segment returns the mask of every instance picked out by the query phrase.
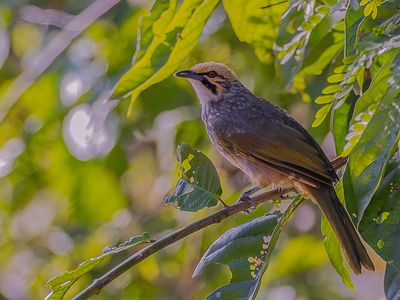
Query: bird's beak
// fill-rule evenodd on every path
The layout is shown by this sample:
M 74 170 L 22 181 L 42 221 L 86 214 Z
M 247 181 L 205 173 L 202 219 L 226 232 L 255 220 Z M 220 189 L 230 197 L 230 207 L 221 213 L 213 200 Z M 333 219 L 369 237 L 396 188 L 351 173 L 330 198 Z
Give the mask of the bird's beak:
M 179 71 L 174 74 L 176 76 L 185 78 L 189 78 L 201 81 L 202 79 L 203 81 L 203 76 L 191 70 L 181 70 L 183 71 Z

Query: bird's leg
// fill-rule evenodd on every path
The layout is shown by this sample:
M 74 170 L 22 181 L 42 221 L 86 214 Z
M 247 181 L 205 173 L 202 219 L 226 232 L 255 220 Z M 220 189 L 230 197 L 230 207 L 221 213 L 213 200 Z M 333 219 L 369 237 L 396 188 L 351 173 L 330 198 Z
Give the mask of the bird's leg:
M 237 202 L 242 202 L 244 201 L 250 203 L 253 208 L 257 207 L 255 201 L 250 196 L 261 189 L 259 186 L 255 186 L 243 192 L 240 196 Z

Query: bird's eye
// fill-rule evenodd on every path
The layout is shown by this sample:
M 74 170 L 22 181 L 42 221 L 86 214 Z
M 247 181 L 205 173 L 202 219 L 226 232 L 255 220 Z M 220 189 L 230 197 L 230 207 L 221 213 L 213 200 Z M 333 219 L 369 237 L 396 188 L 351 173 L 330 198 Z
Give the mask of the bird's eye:
M 218 75 L 216 71 L 211 71 L 207 73 L 208 77 L 213 78 L 217 76 Z

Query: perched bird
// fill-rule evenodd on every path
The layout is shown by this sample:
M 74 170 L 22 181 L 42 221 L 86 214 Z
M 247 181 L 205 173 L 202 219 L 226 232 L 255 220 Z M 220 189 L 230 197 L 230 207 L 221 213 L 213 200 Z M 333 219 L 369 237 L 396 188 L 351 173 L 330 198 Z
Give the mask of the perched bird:
M 176 76 L 187 78 L 196 92 L 202 106 L 202 118 L 209 136 L 216 148 L 227 160 L 240 169 L 254 182 L 261 188 L 273 185 L 279 188 L 294 188 L 305 197 L 314 199 L 327 218 L 334 230 L 348 259 L 349 264 L 356 275 L 360 274 L 363 265 L 367 270 L 374 270 L 374 266 L 351 220 L 344 207 L 337 197 L 333 185 L 338 179 L 337 175 L 330 162 L 319 145 L 309 133 L 294 119 L 287 114 L 284 110 L 255 95 L 240 82 L 234 72 L 223 64 L 212 62 L 198 63 L 190 69 L 176 72 Z M 249 195 L 256 189 L 252 189 L 242 195 L 240 200 L 250 200 Z

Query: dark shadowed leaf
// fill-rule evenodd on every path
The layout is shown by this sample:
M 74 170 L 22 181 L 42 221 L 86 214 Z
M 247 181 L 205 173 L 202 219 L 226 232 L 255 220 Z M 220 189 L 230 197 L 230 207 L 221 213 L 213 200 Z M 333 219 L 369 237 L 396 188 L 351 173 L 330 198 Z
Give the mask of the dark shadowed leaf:
M 378 189 L 372 198 L 370 204 L 365 212 L 363 217 L 359 225 L 359 230 L 363 237 L 368 243 L 385 261 L 393 264 L 400 268 L 400 155 L 398 152 L 393 159 L 389 161 L 385 174 Z
M 255 219 L 231 229 L 226 232 L 215 241 L 206 252 L 197 266 L 193 276 L 199 276 L 207 266 L 214 263 L 227 265 L 230 269 L 232 276 L 230 283 L 224 286 L 219 288 L 207 297 L 207 299 L 254 299 L 259 289 L 262 277 L 267 268 L 273 250 L 284 225 L 304 198 L 297 196 L 292 203 L 284 213 L 277 212 Z
M 399 135 L 400 125 L 400 112 L 398 102 L 398 91 L 394 90 L 386 95 L 377 109 L 379 111 L 375 113 L 365 129 L 358 143 L 350 154 L 346 170 L 344 176 L 344 187 L 346 203 L 348 209 L 356 224 L 360 222 L 381 180 L 391 153 L 396 145 L 396 141 Z
M 383 179 L 379 188 L 372 199 L 359 226 L 360 232 L 364 238 L 369 244 L 387 263 L 384 282 L 385 295 L 387 300 L 400 300 L 400 153 L 398 152 L 389 162 Z
M 180 170 L 182 175 L 171 195 L 167 196 L 164 200 L 164 204 L 172 204 L 184 211 L 196 211 L 202 208 L 215 206 L 222 194 L 222 190 L 218 174 L 213 164 L 205 155 L 198 151 L 193 150 L 188 144 L 184 143 L 178 146 L 177 151 L 178 160 L 180 165 Z
M 46 296 L 46 300 L 58 300 L 63 299 L 66 293 L 72 285 L 84 275 L 90 271 L 96 266 L 103 261 L 112 254 L 117 253 L 139 244 L 147 243 L 151 242 L 151 236 L 147 233 L 143 233 L 143 235 L 137 236 L 132 237 L 128 240 L 116 247 L 105 249 L 103 254 L 92 258 L 81 263 L 78 268 L 72 271 L 65 272 L 65 273 L 52 279 L 47 282 L 47 286 L 51 288 L 52 292 Z
M 397 267 L 391 264 L 388 264 L 386 268 L 384 280 L 384 288 L 385 292 L 386 300 L 400 300 L 400 268 Z

